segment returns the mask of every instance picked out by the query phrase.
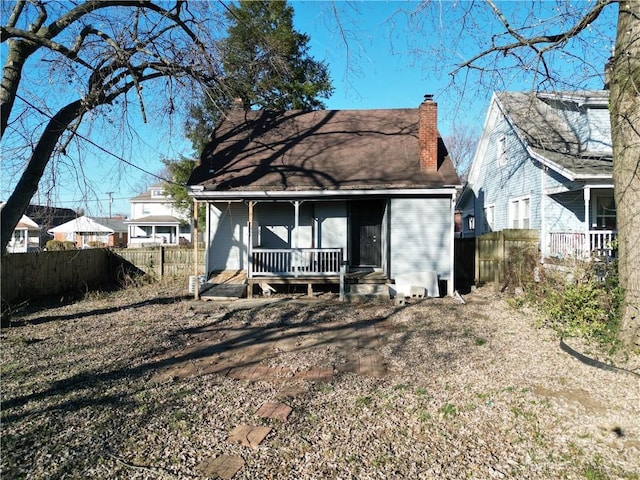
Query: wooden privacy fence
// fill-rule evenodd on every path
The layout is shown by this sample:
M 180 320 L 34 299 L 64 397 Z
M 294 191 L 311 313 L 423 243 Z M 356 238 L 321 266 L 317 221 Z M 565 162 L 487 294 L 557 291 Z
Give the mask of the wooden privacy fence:
M 158 277 L 166 276 L 179 277 L 187 277 L 194 274 L 194 248 L 182 246 L 159 246 L 155 247 L 122 249 L 113 249 L 114 253 L 146 273 Z M 205 248 L 201 246 L 198 250 L 198 269 L 199 273 L 204 273 L 205 253 Z
M 1 257 L 1 281 L 3 305 L 55 295 L 60 295 L 74 292 L 95 290 L 115 283 L 124 266 L 122 261 L 116 257 L 107 249 L 88 249 L 84 250 L 50 251 L 31 253 L 8 254 Z
M 525 229 L 508 229 L 500 231 L 488 233 L 476 238 L 476 247 L 475 274 L 476 282 L 480 284 L 488 282 L 499 282 L 504 281 L 508 263 L 511 256 L 515 254 L 516 250 L 520 252 L 526 251 L 531 252 L 537 255 L 539 250 L 539 235 L 537 230 Z

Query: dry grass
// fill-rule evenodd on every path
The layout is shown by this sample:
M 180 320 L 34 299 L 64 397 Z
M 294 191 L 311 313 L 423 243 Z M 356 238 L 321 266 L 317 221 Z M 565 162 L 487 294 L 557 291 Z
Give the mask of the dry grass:
M 333 297 L 311 301 L 277 299 L 273 302 L 200 303 L 186 298 L 185 285 L 155 285 L 90 297 L 73 304 L 14 314 L 18 326 L 2 330 L 2 478 L 203 478 L 197 467 L 204 460 L 224 454 L 241 456 L 246 464 L 234 478 L 348 479 L 399 478 L 590 478 L 640 479 L 640 382 L 636 376 L 595 369 L 579 362 L 561 351 L 551 331 L 535 328 L 532 312 L 514 310 L 488 290 L 475 291 L 464 306 L 449 299 L 432 299 L 398 308 L 390 304 L 341 305 Z M 274 427 L 256 450 L 227 441 L 230 430 L 243 423 Z M 279 377 L 254 382 L 232 378 L 229 368 L 249 365 L 281 368 Z M 286 422 L 257 418 L 255 413 L 263 402 L 284 399 L 294 409 Z M 330 365 L 334 373 L 330 384 L 298 379 L 295 373 Z M 365 375 L 353 365 L 368 355 L 382 365 L 385 375 Z M 633 369 L 640 365 L 636 356 L 625 367 Z

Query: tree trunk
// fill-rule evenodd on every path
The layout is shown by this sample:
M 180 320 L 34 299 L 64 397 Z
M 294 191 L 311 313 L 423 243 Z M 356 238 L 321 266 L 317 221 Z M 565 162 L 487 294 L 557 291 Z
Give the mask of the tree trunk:
M 33 196 L 37 190 L 40 180 L 51 157 L 55 147 L 65 130 L 74 119 L 78 117 L 82 109 L 82 100 L 77 100 L 61 109 L 52 117 L 42 135 L 20 179 L 0 214 L 0 250 L 4 255 L 7 246 L 20 219 L 26 210 Z
M 14 40 L 9 42 L 9 50 L 3 70 L 2 83 L 0 89 L 0 138 L 2 138 L 7 127 L 10 114 L 12 110 L 15 98 L 20 81 L 24 64 L 33 49 L 28 47 L 25 42 L 19 42 Z
M 615 53 L 610 91 L 610 107 L 613 153 L 613 177 L 617 214 L 618 236 L 619 270 L 620 283 L 625 295 L 619 338 L 628 350 L 640 345 L 640 166 L 640 4 L 637 0 L 620 1 Z

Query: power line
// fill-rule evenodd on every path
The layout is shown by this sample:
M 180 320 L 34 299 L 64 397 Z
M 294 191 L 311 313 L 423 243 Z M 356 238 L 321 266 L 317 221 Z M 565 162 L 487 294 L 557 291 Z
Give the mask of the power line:
M 68 125 L 64 125 L 60 124 L 64 129 L 69 131 L 74 135 L 95 147 L 101 151 L 126 164 L 144 173 L 152 176 L 167 183 L 183 187 L 187 185 L 172 181 L 144 169 L 127 160 L 99 145 L 90 139 L 77 132 L 70 129 Z M 53 120 L 53 116 L 33 104 L 18 94 L 15 96 L 32 108 L 36 110 L 37 112 L 51 120 Z

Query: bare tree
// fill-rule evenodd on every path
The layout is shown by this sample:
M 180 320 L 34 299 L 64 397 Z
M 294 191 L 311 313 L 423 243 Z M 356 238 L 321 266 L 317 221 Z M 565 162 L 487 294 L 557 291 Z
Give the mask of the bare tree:
M 606 43 L 605 29 L 597 29 L 607 21 L 611 9 L 618 7 L 614 53 L 608 61 L 611 69 L 610 88 L 610 111 L 613 152 L 613 179 L 618 220 L 619 264 L 620 283 L 625 292 L 624 310 L 619 339 L 629 348 L 640 346 L 640 269 L 637 262 L 640 257 L 640 2 L 636 0 L 600 0 L 590 3 L 557 1 L 550 10 L 547 2 L 544 12 L 554 12 L 546 17 L 542 13 L 543 2 L 499 2 L 487 0 L 480 2 L 453 4 L 425 0 L 413 14 L 416 22 L 436 19 L 437 27 L 443 8 L 447 8 L 447 18 L 451 25 L 453 15 L 459 15 L 453 23 L 461 27 L 437 31 L 453 35 L 434 50 L 431 59 L 441 60 L 459 54 L 464 45 L 474 45 L 473 52 L 458 62 L 451 72 L 453 85 L 463 91 L 471 86 L 493 90 L 507 88 L 515 75 L 529 79 L 533 89 L 582 89 L 589 79 L 602 76 L 605 62 L 601 60 L 602 52 L 594 48 L 594 42 Z M 493 34 L 488 35 L 486 25 L 493 22 Z
M 467 177 L 480 136 L 480 132 L 475 128 L 466 124 L 454 123 L 449 134 L 444 137 L 444 141 L 450 157 L 454 163 L 457 171 L 463 182 L 466 182 Z
M 13 172 L 22 173 L 1 214 L 0 231 L 0 249 L 4 251 L 15 227 L 37 189 L 47 167 L 53 159 L 63 159 L 74 141 L 80 138 L 89 141 L 81 132 L 81 126 L 102 119 L 112 122 L 121 119 L 126 122 L 128 109 L 135 105 L 144 121 L 148 114 L 148 98 L 152 97 L 155 106 L 162 97 L 166 100 L 164 113 L 171 114 L 178 108 L 180 92 L 191 91 L 202 84 L 209 85 L 218 81 L 218 63 L 213 46 L 220 14 L 210 2 L 123 0 L 90 0 L 79 2 L 47 2 L 21 0 L 2 3 L 3 15 L 7 20 L 0 28 L 0 41 L 8 45 L 0 92 L 0 135 L 5 153 L 11 149 L 11 157 L 16 161 Z

